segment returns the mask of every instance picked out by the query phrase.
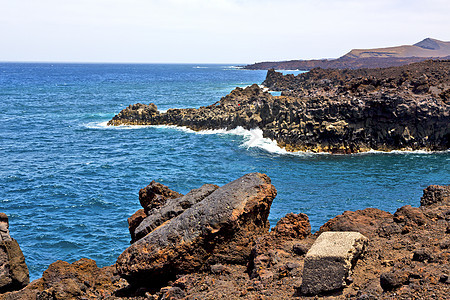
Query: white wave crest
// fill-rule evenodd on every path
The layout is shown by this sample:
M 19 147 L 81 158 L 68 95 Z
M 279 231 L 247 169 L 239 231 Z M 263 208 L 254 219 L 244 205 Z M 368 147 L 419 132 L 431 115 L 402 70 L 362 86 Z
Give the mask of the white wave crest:
M 276 141 L 263 137 L 263 131 L 259 128 L 248 130 L 243 128 L 239 126 L 233 129 L 215 129 L 207 130 L 195 131 L 186 127 L 182 127 L 170 125 L 156 125 L 153 127 L 166 128 L 171 128 L 183 131 L 187 133 L 191 133 L 203 135 L 210 135 L 214 134 L 219 135 L 235 135 L 243 137 L 243 143 L 239 146 L 247 149 L 254 148 L 258 148 L 266 151 L 270 153 L 278 154 L 297 155 L 307 155 L 313 153 L 303 152 L 289 152 L 282 148 L 278 146 Z
M 152 128 L 171 129 L 181 131 L 192 134 L 207 135 L 233 135 L 242 136 L 243 140 L 240 146 L 247 149 L 254 148 L 258 148 L 274 154 L 298 156 L 329 155 L 348 155 L 346 154 L 331 154 L 327 152 L 319 152 L 303 151 L 291 152 L 278 146 L 277 142 L 263 136 L 263 131 L 258 128 L 248 130 L 240 126 L 233 129 L 213 129 L 196 131 L 184 126 L 168 125 L 127 125 L 109 126 L 107 125 L 108 121 L 102 122 L 94 122 L 85 124 L 85 127 L 92 129 L 132 130 L 135 129 Z M 376 154 L 383 155 L 396 154 L 400 155 L 411 154 L 425 154 L 450 153 L 450 149 L 442 151 L 412 150 L 404 150 L 382 151 L 372 149 L 366 152 L 354 153 L 349 155 L 365 155 Z
M 108 121 L 103 121 L 105 122 L 93 122 L 85 124 L 84 123 L 84 127 L 91 129 L 102 129 L 107 128 L 108 124 L 107 126 Z
M 241 66 L 226 66 L 222 68 L 225 70 L 230 70 L 243 69 L 243 67 Z
M 101 122 L 93 122 L 85 124 L 83 126 L 90 129 L 102 129 L 121 130 L 129 130 L 140 129 L 144 128 L 153 127 L 153 125 L 121 125 L 111 126 L 107 125 L 108 121 L 105 121 Z

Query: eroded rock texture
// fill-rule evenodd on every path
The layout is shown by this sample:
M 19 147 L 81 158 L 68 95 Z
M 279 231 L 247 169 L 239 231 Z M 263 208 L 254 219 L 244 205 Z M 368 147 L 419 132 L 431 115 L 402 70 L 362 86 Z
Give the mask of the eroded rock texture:
M 174 278 L 176 274 L 188 273 L 205 269 L 207 266 L 219 263 L 246 263 L 250 254 L 252 242 L 254 238 L 269 231 L 269 224 L 267 219 L 272 201 L 276 195 L 276 190 L 266 175 L 252 172 L 222 187 L 205 186 L 177 200 L 177 205 L 182 208 L 182 203 L 187 203 L 189 207 L 180 214 L 169 219 L 165 212 L 164 206 L 156 213 L 166 221 L 157 227 L 152 226 L 153 218 L 146 225 L 149 233 L 133 244 L 118 257 L 117 264 L 117 269 L 120 275 L 126 278 L 129 282 L 145 286 L 157 285 L 161 281 Z M 196 195 L 209 194 L 199 202 L 196 202 Z

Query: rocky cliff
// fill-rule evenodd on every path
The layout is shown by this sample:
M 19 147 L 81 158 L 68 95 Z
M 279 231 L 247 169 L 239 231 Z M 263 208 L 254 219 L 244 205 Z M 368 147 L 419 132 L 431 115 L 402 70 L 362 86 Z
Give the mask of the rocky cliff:
M 214 104 L 196 109 L 170 109 L 164 113 L 159 112 L 155 104 L 132 104 L 109 121 L 107 125 L 170 125 L 185 126 L 194 130 L 215 129 L 232 129 L 240 126 L 246 129 L 260 128 L 263 132 L 264 137 L 277 141 L 278 145 L 289 151 L 303 151 L 341 153 L 354 153 L 375 150 L 389 151 L 394 150 L 447 150 L 450 146 L 450 61 L 427 61 L 406 66 L 381 69 L 333 70 L 314 69 L 307 73 L 298 75 L 285 75 L 269 70 L 263 85 L 271 90 L 282 91 L 282 95 L 275 97 L 256 84 L 244 89 L 237 88 Z
M 139 199 L 144 209 L 141 218 L 131 218 L 130 233 L 143 224 L 148 234 L 134 240 L 133 244 L 122 253 L 114 266 L 99 268 L 92 259 L 81 259 L 71 264 L 61 261 L 51 264 L 42 277 L 19 291 L 0 294 L 0 299 L 225 299 L 319 299 L 331 297 L 335 299 L 447 299 L 450 291 L 450 186 L 429 186 L 424 190 L 420 207 L 403 206 L 393 214 L 372 208 L 356 211 L 346 211 L 325 224 L 313 235 L 307 215 L 290 213 L 281 219 L 270 232 L 268 228 L 267 216 L 276 191 L 266 174 L 250 173 L 224 186 L 204 185 L 183 196 L 156 182 L 141 190 Z

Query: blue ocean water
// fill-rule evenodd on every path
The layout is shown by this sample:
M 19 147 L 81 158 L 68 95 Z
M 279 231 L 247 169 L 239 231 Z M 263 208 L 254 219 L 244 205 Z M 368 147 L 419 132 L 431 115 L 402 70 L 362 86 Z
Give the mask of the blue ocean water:
M 167 127 L 108 127 L 104 124 L 128 104 L 155 102 L 162 111 L 169 108 L 197 107 L 214 103 L 237 86 L 242 87 L 264 81 L 266 72 L 239 69 L 223 65 L 41 64 L 1 63 L 0 68 L 0 210 L 9 216 L 11 233 L 21 246 L 33 280 L 40 277 L 49 264 L 59 259 L 72 262 L 82 257 L 94 258 L 100 266 L 113 264 L 118 256 L 129 244 L 127 218 L 139 208 L 138 191 L 152 180 L 158 181 L 183 194 L 206 183 L 225 184 L 249 172 L 261 172 L 269 174 L 279 193 L 272 206 L 270 221 L 273 226 L 277 220 L 289 212 L 308 214 L 314 231 L 331 218 L 344 211 L 375 207 L 392 212 L 407 203 L 418 207 L 422 189 L 431 184 L 449 184 L 450 164 L 450 153 L 372 153 L 359 155 L 287 154 L 255 133 L 236 130 L 231 133 L 221 131 L 205 134 Z

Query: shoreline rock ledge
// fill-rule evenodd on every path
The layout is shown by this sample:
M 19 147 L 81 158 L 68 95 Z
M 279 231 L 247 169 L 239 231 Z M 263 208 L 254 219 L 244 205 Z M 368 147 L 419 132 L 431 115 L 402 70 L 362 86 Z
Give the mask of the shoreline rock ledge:
M 450 149 L 450 59 L 440 61 L 427 61 L 404 66 L 381 69 L 331 70 L 314 69 L 306 73 L 295 76 L 290 74 L 286 75 L 270 70 L 263 84 L 266 88 L 262 88 L 255 84 L 245 88 L 237 88 L 214 104 L 198 108 L 170 109 L 163 113 L 159 112 L 156 105 L 152 103 L 148 105 L 139 103 L 127 107 L 109 121 L 107 125 L 169 125 L 184 126 L 194 130 L 221 129 L 233 129 L 240 126 L 246 129 L 261 129 L 265 138 L 270 138 L 288 151 L 300 151 L 323 152 L 346 154 L 370 151 L 415 150 L 440 151 Z M 272 96 L 266 89 L 282 92 L 281 96 Z

